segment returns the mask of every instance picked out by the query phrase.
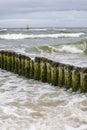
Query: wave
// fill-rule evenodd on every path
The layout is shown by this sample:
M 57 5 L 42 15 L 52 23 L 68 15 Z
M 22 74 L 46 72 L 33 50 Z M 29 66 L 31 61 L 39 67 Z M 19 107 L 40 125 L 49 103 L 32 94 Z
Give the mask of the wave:
M 54 51 L 62 52 L 71 53 L 83 53 L 83 50 L 80 49 L 74 46 L 69 46 L 65 45 L 60 48 L 56 48 L 58 49 L 54 48 Z
M 31 31 L 47 31 L 49 29 L 43 28 L 37 28 L 39 29 L 35 28 L 30 29 L 32 28 L 28 29 Z
M 64 28 L 53 28 L 53 30 L 58 31 L 66 31 L 68 29 Z
M 52 46 L 47 45 L 38 47 L 44 54 L 44 52 L 47 53 L 54 53 L 52 52 L 57 53 L 67 53 L 80 54 L 82 53 L 87 54 L 87 42 L 82 41 L 82 42 L 71 43 L 69 44 L 70 43 L 66 44 L 61 44 L 63 45 L 60 44 Z
M 66 29 L 64 28 L 38 28 L 40 29 L 34 28 L 30 28 L 30 31 L 47 31 L 51 30 L 58 31 L 66 31 Z
M 1 32 L 7 31 L 7 29 L 0 29 L 0 33 Z
M 29 34 L 31 35 L 25 34 L 20 34 L 22 33 L 18 34 L 6 34 L 0 35 L 0 39 L 5 39 L 10 40 L 11 39 L 15 40 L 20 39 L 35 38 L 55 38 L 68 37 L 76 37 L 77 38 L 85 34 L 83 33 L 66 33 L 52 34 Z

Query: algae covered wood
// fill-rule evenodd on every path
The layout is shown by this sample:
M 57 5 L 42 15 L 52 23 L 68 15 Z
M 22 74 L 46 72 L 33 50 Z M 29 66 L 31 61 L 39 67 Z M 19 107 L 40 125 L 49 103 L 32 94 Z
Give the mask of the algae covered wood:
M 82 68 L 70 65 L 68 65 L 61 63 L 56 62 L 51 60 L 44 57 L 35 57 L 34 61 L 27 56 L 20 54 L 14 53 L 16 52 L 6 51 L 2 50 L 1 52 L 0 50 L 0 68 L 3 69 L 10 71 L 15 73 L 26 77 L 27 78 L 38 80 L 41 80 L 42 82 L 46 82 L 51 84 L 55 86 L 66 87 L 67 89 L 72 88 L 72 91 L 76 91 L 80 89 L 80 92 L 86 93 L 87 91 L 87 68 L 85 67 Z
M 40 80 L 40 76 L 41 70 L 40 66 L 41 58 L 37 57 L 35 57 L 34 66 L 34 79 L 36 80 Z
M 48 59 L 46 64 L 47 66 L 47 83 L 51 83 L 51 68 L 52 60 L 50 60 Z
M 34 77 L 34 61 L 32 60 L 30 60 L 30 78 L 33 79 Z
M 30 78 L 30 60 L 32 60 L 28 57 L 26 57 L 25 64 L 25 76 L 26 78 Z
M 40 78 L 42 82 L 47 82 L 47 67 L 46 63 L 47 59 L 46 58 L 42 58 L 40 65 L 40 71 L 41 69 Z
M 65 65 L 64 68 L 64 84 L 67 89 L 71 88 L 72 86 L 72 69 L 73 67 L 69 65 Z
M 58 84 L 58 64 L 56 62 L 52 62 L 51 67 L 51 81 L 52 85 L 57 86 Z
M 64 84 L 64 65 L 62 64 L 60 64 L 58 68 L 59 75 L 58 78 L 58 86 L 62 87 Z
M 75 92 L 80 88 L 80 73 L 79 68 L 74 67 L 72 71 L 72 91 L 76 91 Z
M 87 91 L 87 68 L 82 68 L 80 75 L 80 81 L 81 85 L 80 88 L 80 92 L 86 93 Z

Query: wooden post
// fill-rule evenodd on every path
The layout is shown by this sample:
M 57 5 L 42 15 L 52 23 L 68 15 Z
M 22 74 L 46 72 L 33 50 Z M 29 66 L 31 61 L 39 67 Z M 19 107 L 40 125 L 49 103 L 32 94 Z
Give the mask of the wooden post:
M 16 53 L 14 52 L 12 52 L 12 72 L 15 72 L 15 65 L 16 67 L 15 62 Z
M 73 66 L 67 65 L 65 65 L 64 68 L 64 84 L 67 89 L 71 88 L 72 86 L 72 70 Z
M 18 54 L 15 54 L 15 71 L 14 71 L 17 75 L 18 73 Z
M 2 49 L 1 54 L 1 68 L 4 69 L 4 51 Z
M 7 70 L 7 53 L 9 52 L 5 51 L 4 54 L 4 69 Z
M 22 63 L 21 67 L 22 73 L 21 72 L 22 76 L 25 76 L 25 62 L 26 56 L 24 55 L 22 55 L 21 60 L 21 65 Z
M 58 84 L 58 65 L 60 65 L 56 62 L 52 62 L 51 67 L 51 81 L 52 85 L 57 86 Z
M 34 61 L 32 60 L 30 60 L 30 78 L 33 79 L 34 77 Z
M 61 87 L 63 87 L 64 83 L 64 64 L 59 64 L 58 70 L 59 74 L 58 79 L 58 85 Z
M 41 58 L 39 57 L 35 57 L 34 66 L 34 79 L 36 80 L 40 80 L 40 71 L 41 73 L 40 66 Z
M 87 68 L 82 68 L 82 70 L 80 74 L 80 82 L 81 80 L 80 84 L 81 82 L 80 92 L 86 93 L 87 91 Z
M 26 57 L 25 64 L 25 76 L 26 78 L 30 78 L 30 59 L 31 61 L 30 57 Z
M 8 71 L 12 71 L 12 54 L 13 53 L 9 52 L 7 54 L 7 69 Z
M 22 66 L 21 61 L 22 55 L 20 53 L 18 56 L 18 74 L 21 75 L 22 73 Z
M 74 67 L 72 71 L 72 91 L 76 91 L 75 92 L 80 88 L 80 68 L 78 67 Z
M 47 64 L 47 83 L 51 83 L 51 68 L 52 60 L 47 59 L 46 66 Z
M 46 63 L 47 59 L 42 57 L 41 64 L 40 62 L 40 67 L 41 71 L 40 78 L 42 82 L 47 82 L 47 67 Z

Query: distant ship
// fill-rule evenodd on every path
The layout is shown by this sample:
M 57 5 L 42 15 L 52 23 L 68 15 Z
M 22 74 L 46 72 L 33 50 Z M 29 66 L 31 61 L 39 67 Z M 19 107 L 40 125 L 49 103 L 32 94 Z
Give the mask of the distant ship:
M 26 29 L 28 30 L 29 29 L 29 25 L 26 25 Z

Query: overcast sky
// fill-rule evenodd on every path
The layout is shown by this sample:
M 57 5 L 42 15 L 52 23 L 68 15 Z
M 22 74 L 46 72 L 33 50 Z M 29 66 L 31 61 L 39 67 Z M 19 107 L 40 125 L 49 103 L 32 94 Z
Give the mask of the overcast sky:
M 0 0 L 0 27 L 25 27 L 27 23 L 28 24 L 32 27 L 87 27 L 87 0 Z

